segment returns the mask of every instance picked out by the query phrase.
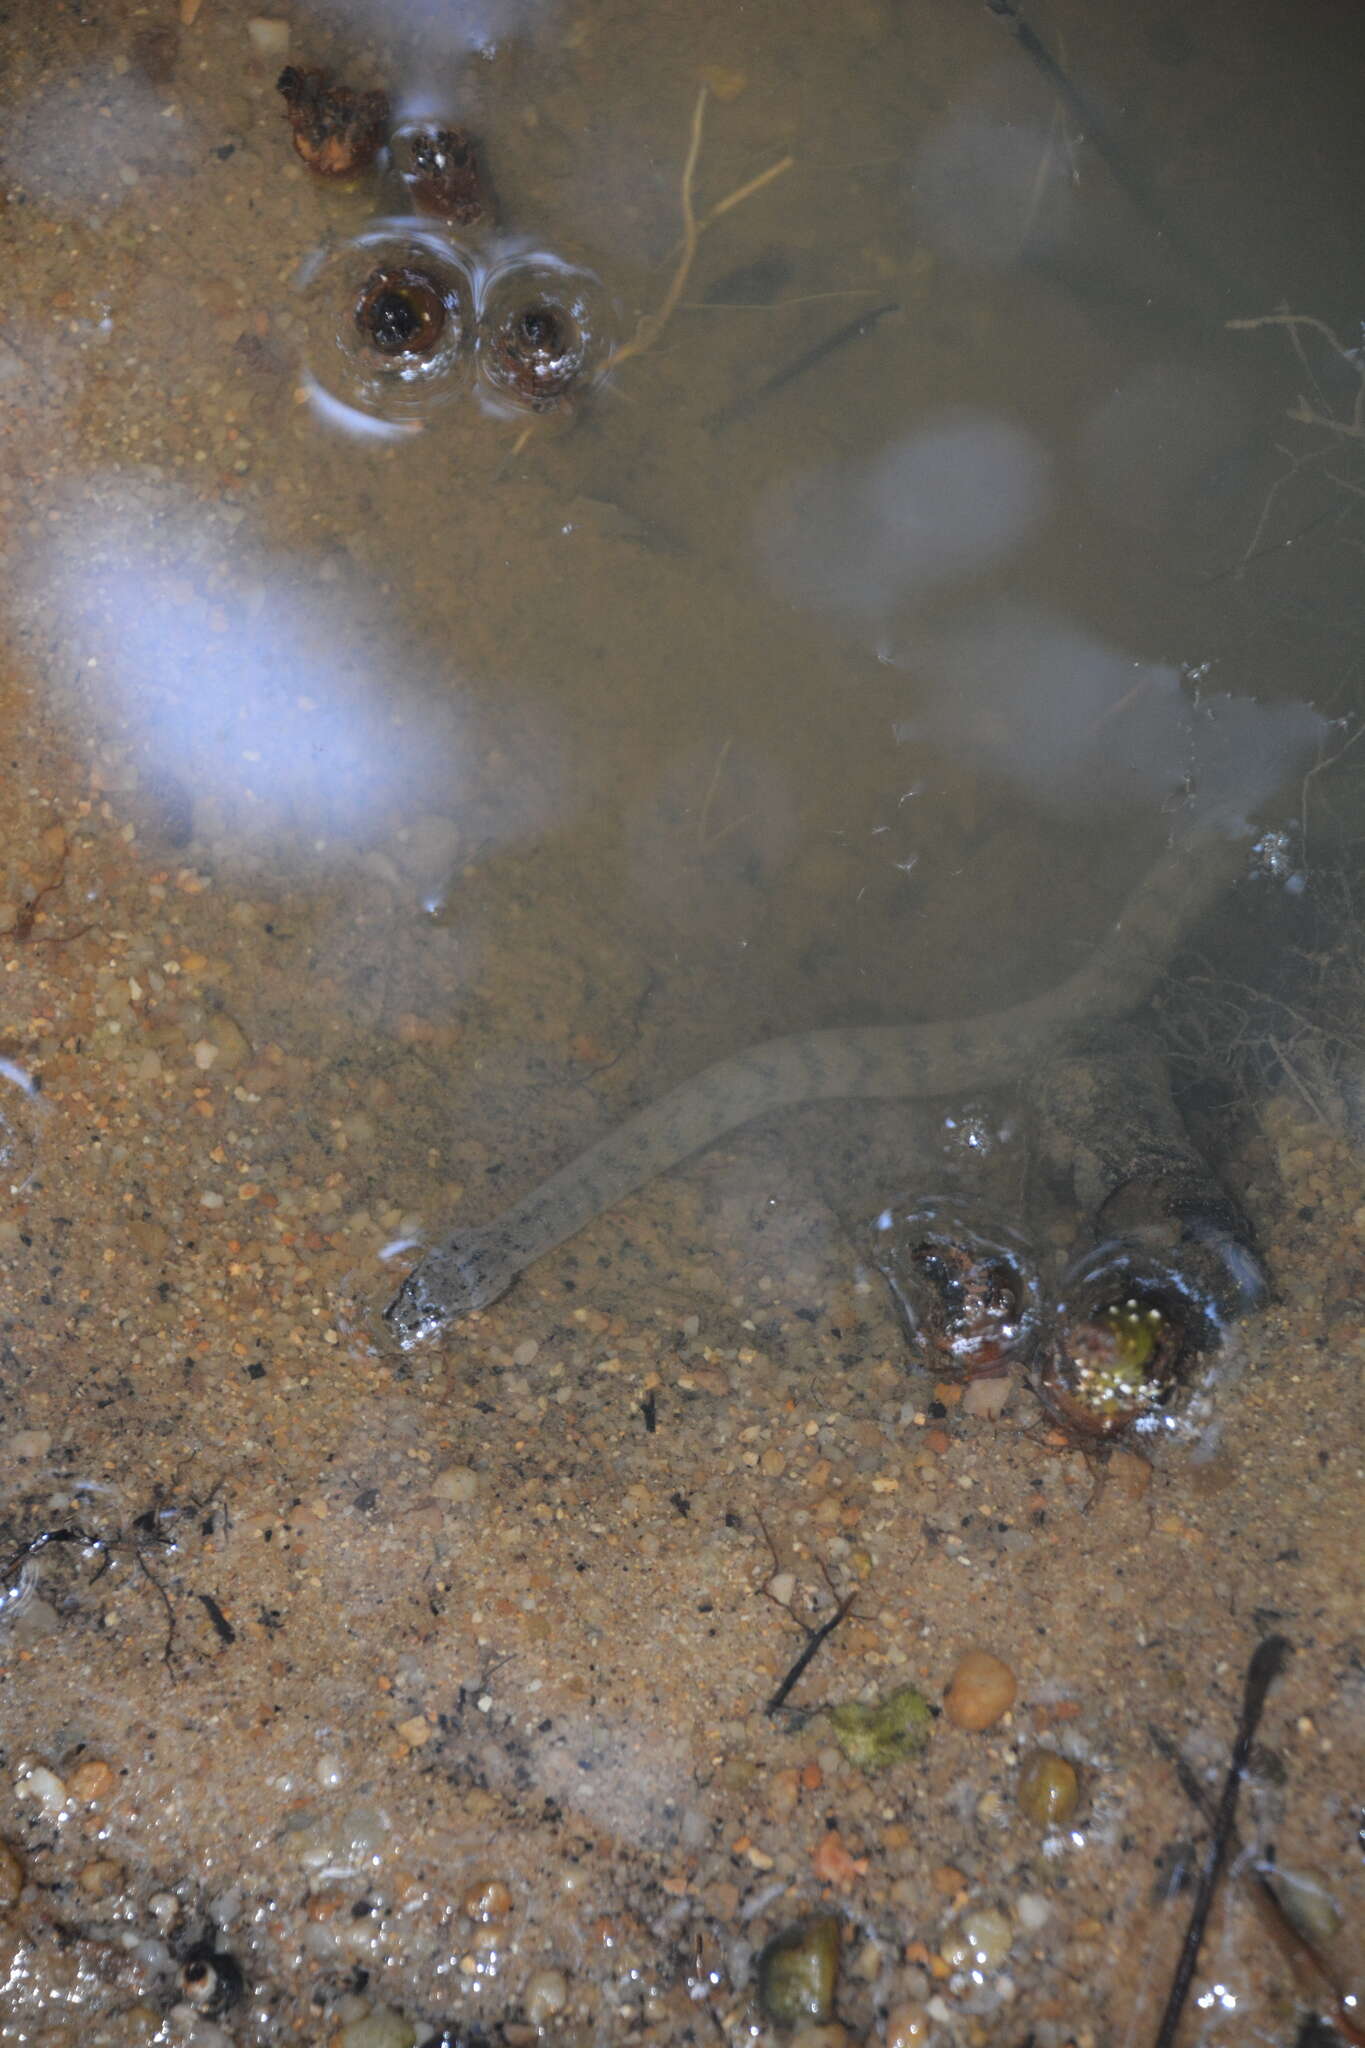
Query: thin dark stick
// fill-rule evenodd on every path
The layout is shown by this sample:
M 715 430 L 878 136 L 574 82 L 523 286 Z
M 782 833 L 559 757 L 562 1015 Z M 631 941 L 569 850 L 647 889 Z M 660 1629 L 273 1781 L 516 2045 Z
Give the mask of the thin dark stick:
M 1250 1874 L 1258 1902 L 1291 1960 L 1313 1974 L 1335 2001 L 1337 2009 L 1332 2022 L 1345 2040 L 1360 2044 L 1365 2038 L 1346 2011 L 1348 1992 L 1335 1969 L 1308 1938 L 1289 1919 L 1263 1867 L 1253 1866 Z M 1151 1722 L 1147 1730 L 1157 1749 L 1172 1765 L 1183 1792 L 1210 1825 L 1216 1825 L 1218 1808 L 1175 1745 Z M 1235 1827 L 1228 1835 L 1228 1852 L 1235 1856 L 1241 1848 Z
M 855 317 L 819 340 L 790 362 L 776 370 L 753 390 L 729 402 L 708 416 L 703 423 L 707 430 L 714 433 L 748 416 L 761 404 L 853 341 L 866 335 L 887 315 L 900 309 L 896 303 L 889 302 Z
M 770 1716 L 778 1713 L 824 1643 L 843 1621 L 851 1610 L 855 1596 L 851 1593 L 839 1605 L 832 1617 L 819 1627 L 809 1632 L 806 1644 L 765 1706 L 764 1712 Z
M 1127 199 L 1193 272 L 1216 281 L 1223 292 L 1234 289 L 1231 279 L 1222 275 L 1207 253 L 1194 247 L 1173 223 L 1146 180 L 1115 141 L 1097 111 L 1056 60 L 1012 0 L 984 0 L 989 11 L 1001 21 L 1083 130 Z
M 1272 1634 L 1258 1645 L 1248 1666 L 1238 1731 L 1214 1820 L 1213 1829 L 1171 1990 L 1153 2048 L 1172 2048 L 1196 1968 L 1211 1907 L 1235 1825 L 1236 1808 L 1246 1764 L 1271 1683 L 1282 1670 L 1292 1648 L 1285 1637 Z

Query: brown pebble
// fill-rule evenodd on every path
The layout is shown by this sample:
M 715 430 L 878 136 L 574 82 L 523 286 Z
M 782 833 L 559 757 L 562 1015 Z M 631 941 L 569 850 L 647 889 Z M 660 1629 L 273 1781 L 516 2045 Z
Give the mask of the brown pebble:
M 95 1803 L 107 1797 L 116 1785 L 116 1774 L 108 1763 L 101 1759 L 89 1758 L 75 1767 L 66 1777 L 67 1788 L 73 1798 L 82 1803 Z
M 993 1726 L 1013 1705 L 1017 1692 L 1017 1681 L 1011 1668 L 992 1653 L 973 1648 L 959 1661 L 945 1696 L 944 1707 L 948 1719 L 954 1726 L 978 1733 Z
M 886 2048 L 915 2048 L 915 2044 L 926 2043 L 931 2039 L 933 2025 L 925 2008 L 918 2004 L 904 2004 L 892 2008 L 886 2019 L 883 2038 Z
M 1041 1748 L 1030 1753 L 1022 1763 L 1016 1788 L 1016 1797 L 1021 1810 L 1040 1827 L 1064 1827 L 1075 1813 L 1079 1796 L 1079 1779 L 1075 1768 L 1068 1759 L 1051 1749 Z
M 1152 1469 L 1145 1459 L 1135 1453 L 1117 1448 L 1110 1453 L 1105 1478 L 1106 1489 L 1112 1489 L 1119 1499 L 1132 1504 L 1144 1499 L 1150 1485 Z
M 0 1839 L 0 1907 L 9 1907 L 16 1903 L 22 1890 L 24 1881 L 24 1868 L 20 1857 L 7 1841 Z
M 113 1859 L 102 1858 L 91 1861 L 82 1867 L 77 1875 L 78 1886 L 90 1898 L 103 1898 L 122 1885 L 124 1875 L 123 1867 Z
M 482 1879 L 467 1887 L 461 1898 L 461 1909 L 467 1917 L 481 1924 L 485 1924 L 506 1918 L 511 1911 L 513 1903 L 511 1891 L 503 1881 L 495 1879 Z

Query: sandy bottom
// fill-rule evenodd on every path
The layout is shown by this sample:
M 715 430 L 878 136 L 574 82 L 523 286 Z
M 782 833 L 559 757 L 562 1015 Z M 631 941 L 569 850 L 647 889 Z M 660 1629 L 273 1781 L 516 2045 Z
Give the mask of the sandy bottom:
M 1217 1795 L 1254 1646 L 1279 1632 L 1294 1652 L 1269 1696 L 1182 2041 L 1290 2048 L 1322 1984 L 1298 1981 L 1256 1908 L 1247 1859 L 1273 1855 L 1320 1947 L 1345 1972 L 1362 1951 L 1359 1385 L 1365 1339 L 1360 1157 L 1293 1093 L 1261 1105 L 1231 1167 L 1276 1275 L 1276 1304 L 1234 1337 L 1201 1429 L 1153 1454 L 1087 1458 L 1019 1390 L 992 1421 L 915 1366 L 828 1167 L 896 1144 L 895 1118 L 821 1111 L 745 1132 L 599 1221 L 439 1347 L 399 1355 L 374 1334 L 414 1237 L 453 1215 L 481 1221 L 596 1130 L 708 1056 L 797 1022 L 974 1008 L 1072 965 L 1145 858 L 1043 867 L 1045 910 L 1020 911 L 1038 847 L 997 780 L 942 768 L 930 832 L 906 841 L 905 776 L 854 732 L 836 638 L 725 580 L 727 492 L 666 474 L 646 426 L 748 387 L 741 326 L 633 364 L 639 380 L 498 494 L 512 433 L 472 418 L 412 452 L 341 449 L 309 424 L 296 378 L 309 341 L 293 294 L 299 255 L 357 232 L 374 195 L 316 192 L 295 162 L 246 6 L 59 8 L 5 10 L 17 116 L 7 131 L 0 494 L 6 586 L 0 894 L 0 2040 L 27 2048 L 444 2043 L 738 2043 L 782 2037 L 756 2000 L 756 1959 L 771 1938 L 813 1914 L 839 1923 L 839 1980 L 803 2048 L 1149 2048 L 1175 1964 L 1206 1832 L 1157 1736 Z M 851 149 L 846 116 L 813 89 L 769 120 L 778 21 L 684 27 L 664 93 L 624 10 L 599 9 L 597 38 L 566 20 L 541 93 L 490 62 L 494 106 L 532 138 L 501 167 L 508 207 L 569 180 L 584 212 L 650 167 L 620 231 L 623 300 L 653 305 L 676 239 L 676 168 L 699 75 L 713 81 L 712 197 L 771 165 L 784 134 L 836 169 Z M 1026 350 L 896 245 L 870 128 L 847 279 L 905 301 L 904 331 L 988 389 Z M 873 1771 L 846 1756 L 826 1709 L 909 1686 L 934 1710 L 924 1749 Z M 894 135 L 878 8 L 812 21 Z M 1013 1701 L 977 1732 L 940 1711 L 959 1660 L 976 1648 L 1009 1668 Z M 1041 1747 L 1076 1766 L 1080 1802 L 1060 1828 L 1020 1808 L 1020 1766 Z M 782 217 L 796 291 L 829 283 L 817 237 L 845 194 Z M 590 124 L 616 56 L 639 67 L 619 104 L 619 156 Z M 889 862 L 832 834 L 854 776 Z M 738 210 L 714 265 L 761 258 L 773 226 Z M 925 107 L 949 98 L 958 64 L 950 38 L 924 58 Z M 811 455 L 880 400 L 869 377 Z M 717 443 L 737 490 L 755 443 Z M 833 764 L 796 802 L 803 749 Z M 729 706 L 736 674 L 756 674 L 756 712 Z M 891 688 L 868 657 L 856 687 Z

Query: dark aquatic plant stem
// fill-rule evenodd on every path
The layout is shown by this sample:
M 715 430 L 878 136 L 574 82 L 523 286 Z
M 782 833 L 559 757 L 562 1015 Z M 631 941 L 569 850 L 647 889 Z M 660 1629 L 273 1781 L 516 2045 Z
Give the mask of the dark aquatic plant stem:
M 1243 1775 L 1270 1685 L 1282 1670 L 1292 1648 L 1286 1638 L 1272 1634 L 1258 1645 L 1248 1666 L 1238 1731 L 1214 1820 L 1213 1829 L 1172 1986 L 1153 2048 L 1172 2048 L 1196 1968 L 1211 1907 L 1235 1825 L 1235 1816 Z
M 1170 218 L 1148 182 L 1114 138 L 1095 106 L 1072 80 L 1012 0 L 985 0 L 988 11 L 998 18 L 1063 103 L 1073 120 L 1079 124 L 1118 186 L 1141 216 L 1194 275 L 1205 281 L 1212 279 L 1222 293 L 1232 293 L 1238 288 L 1206 252 L 1195 247 Z
M 816 1629 L 810 1631 L 804 1647 L 765 1706 L 765 1714 L 772 1716 L 779 1712 L 822 1646 L 851 1611 L 854 1595 L 850 1594 L 839 1605 L 832 1617 Z
M 708 431 L 715 433 L 748 416 L 764 402 L 850 343 L 867 335 L 887 315 L 900 309 L 896 303 L 888 302 L 859 315 L 824 336 L 795 358 L 773 372 L 753 390 L 729 402 L 708 416 L 704 423 Z

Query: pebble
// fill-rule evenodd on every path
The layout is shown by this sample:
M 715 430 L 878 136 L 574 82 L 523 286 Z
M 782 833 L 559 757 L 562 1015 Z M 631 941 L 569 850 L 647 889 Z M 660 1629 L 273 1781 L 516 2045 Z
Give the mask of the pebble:
M 831 2019 L 840 1957 L 841 1925 L 837 1918 L 825 1914 L 783 1929 L 770 1940 L 758 1959 L 758 1993 L 765 2014 L 779 2024 L 793 2027 L 805 2019 L 824 2024 Z
M 1017 1695 L 1017 1682 L 1012 1669 L 999 1658 L 986 1651 L 975 1649 L 967 1652 L 958 1663 L 945 1696 L 944 1709 L 949 1722 L 962 1729 L 979 1732 L 991 1727 L 1011 1708 Z
M 1342 1926 L 1342 1912 L 1321 1877 L 1279 1868 L 1267 1879 L 1288 1919 L 1298 1932 L 1315 1945 L 1324 1947 L 1332 1942 Z
M 527 1983 L 524 2002 L 526 2017 L 533 2026 L 540 2027 L 564 2009 L 569 2000 L 569 1984 L 563 1973 L 554 1969 L 544 1969 L 533 1973 Z
M 884 2032 L 884 2048 L 915 2048 L 931 2039 L 932 2022 L 924 2006 L 917 2003 L 894 2006 L 887 2014 Z
M 102 1858 L 93 1860 L 81 1867 L 77 1875 L 78 1886 L 90 1898 L 101 1898 L 116 1890 L 123 1882 L 125 1874 L 122 1865 L 112 1859 Z
M 80 1803 L 93 1804 L 107 1797 L 116 1785 L 116 1776 L 110 1765 L 102 1759 L 89 1758 L 80 1763 L 69 1775 L 66 1782 L 70 1795 Z
M 16 1903 L 21 1893 L 24 1881 L 24 1870 L 21 1858 L 9 1843 L 0 1838 L 0 1907 L 9 1907 Z
M 435 1476 L 432 1482 L 432 1491 L 438 1498 L 456 1503 L 467 1503 L 478 1495 L 480 1483 L 478 1474 L 468 1466 L 453 1465 L 442 1469 Z
M 20 1769 L 14 1781 L 14 1792 L 17 1799 L 31 1802 L 40 1806 L 45 1816 L 55 1818 L 61 1814 L 67 1802 L 67 1788 L 64 1782 L 55 1772 L 42 1764 Z
M 216 1011 L 209 1016 L 205 1025 L 205 1040 L 213 1049 L 217 1064 L 226 1069 L 234 1069 L 250 1059 L 252 1047 L 243 1030 L 226 1011 Z M 196 1064 L 198 1064 L 200 1047 L 195 1046 Z
M 14 1432 L 7 1441 L 6 1448 L 9 1457 L 22 1462 L 35 1462 L 45 1457 L 52 1441 L 51 1432 L 38 1429 L 25 1429 Z
M 467 1887 L 461 1898 L 461 1909 L 467 1917 L 481 1924 L 486 1924 L 506 1918 L 512 1909 L 513 1901 L 508 1885 L 499 1879 L 481 1879 Z
M 963 1392 L 962 1405 L 963 1413 L 978 1419 L 998 1419 L 1003 1412 L 1014 1390 L 1013 1381 L 1005 1374 L 996 1373 L 970 1381 Z
M 991 1970 L 998 1968 L 1008 1956 L 1013 1940 L 1013 1930 L 1004 1914 L 992 1907 L 980 1907 L 967 1912 L 946 1938 L 940 1951 L 943 1961 L 953 1970 L 974 1969 Z
M 271 67 L 282 64 L 287 57 L 290 43 L 290 23 L 284 19 L 258 16 L 247 19 L 247 34 L 254 54 Z
M 389 2010 L 381 2009 L 349 2023 L 341 2028 L 336 2038 L 340 2048 L 414 2048 L 417 2039 L 416 2030 L 400 2015 Z
M 1075 1813 L 1079 1797 L 1079 1779 L 1075 1768 L 1070 1761 L 1053 1750 L 1040 1748 L 1026 1756 L 1021 1766 L 1016 1787 L 1016 1798 L 1021 1811 L 1040 1827 L 1065 1827 Z
M 539 1353 L 540 1345 L 538 1339 L 530 1338 L 519 1342 L 512 1354 L 514 1364 L 520 1368 L 526 1367 L 533 1363 Z
M 1043 1927 L 1051 1916 L 1051 1904 L 1043 1894 L 1026 1892 L 1019 1895 L 1015 1902 L 1014 1911 L 1017 1922 L 1025 1932 L 1036 1933 Z

